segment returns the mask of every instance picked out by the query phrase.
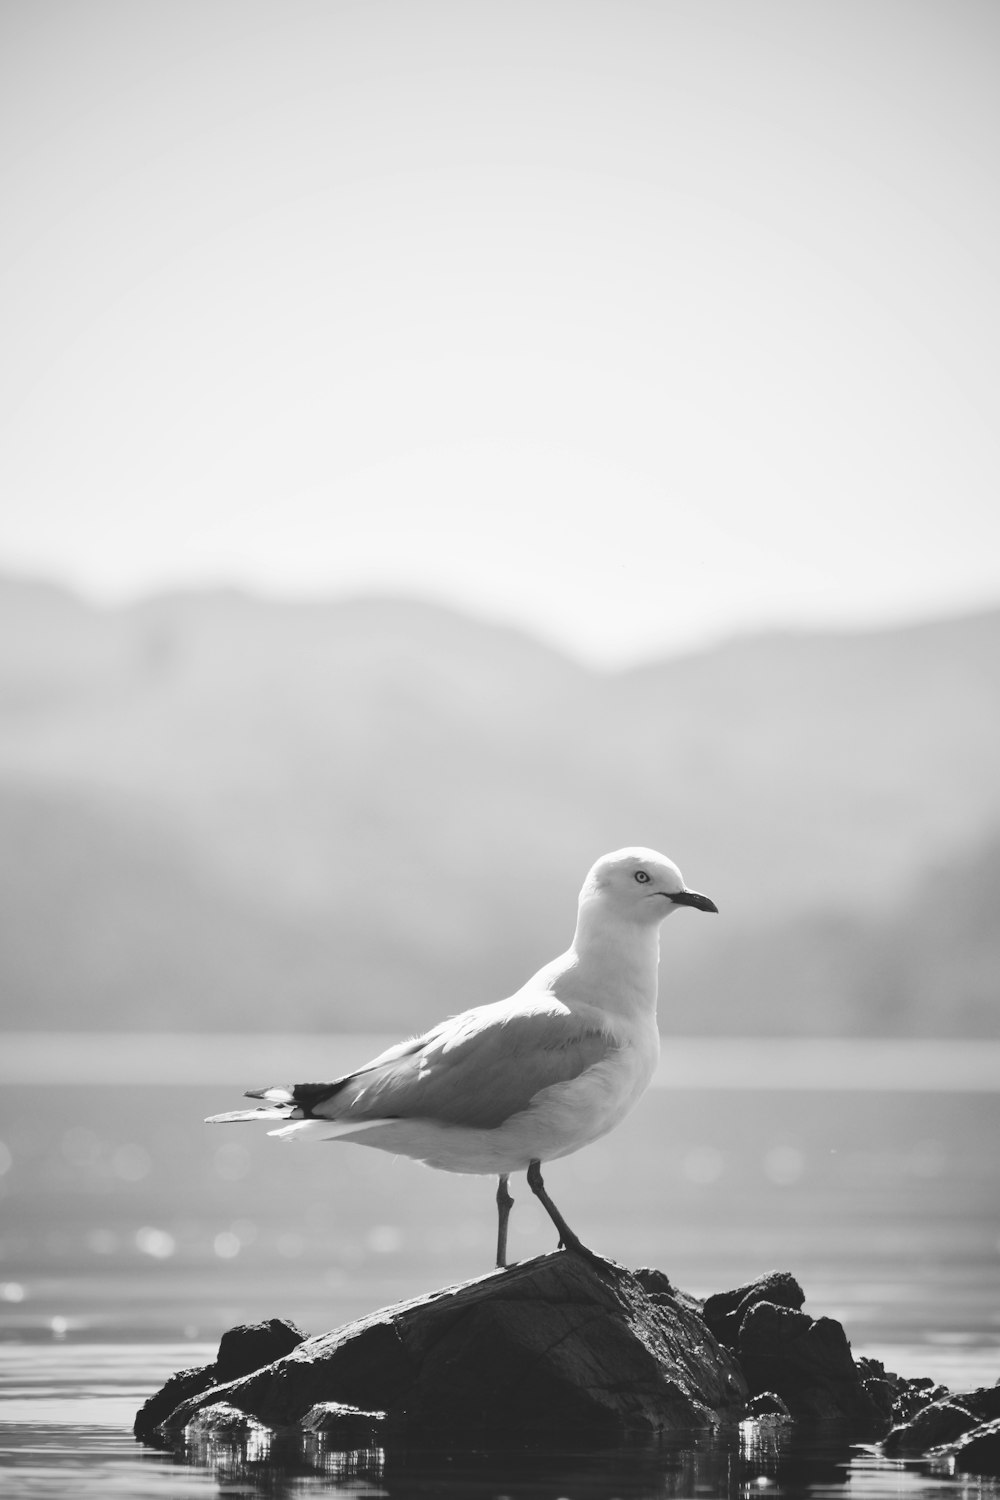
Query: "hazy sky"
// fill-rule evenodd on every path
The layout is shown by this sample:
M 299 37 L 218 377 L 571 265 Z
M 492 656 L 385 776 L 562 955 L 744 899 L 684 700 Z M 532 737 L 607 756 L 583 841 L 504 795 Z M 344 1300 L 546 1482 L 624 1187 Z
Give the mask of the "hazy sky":
M 887 621 L 1000 601 L 1000 5 L 992 0 L 59 0 L 0 0 L 0 566 L 67 580 L 106 600 L 176 583 L 239 582 L 286 594 L 403 589 L 518 622 L 604 662 L 694 643 L 744 625 Z

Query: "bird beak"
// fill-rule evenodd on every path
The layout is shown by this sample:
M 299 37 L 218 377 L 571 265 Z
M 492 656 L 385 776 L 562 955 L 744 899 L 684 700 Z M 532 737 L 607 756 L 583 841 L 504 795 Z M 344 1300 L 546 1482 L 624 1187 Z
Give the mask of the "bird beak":
M 670 896 L 670 900 L 675 904 L 691 906 L 705 912 L 718 913 L 718 909 L 715 903 L 708 897 L 695 891 L 685 889 Z

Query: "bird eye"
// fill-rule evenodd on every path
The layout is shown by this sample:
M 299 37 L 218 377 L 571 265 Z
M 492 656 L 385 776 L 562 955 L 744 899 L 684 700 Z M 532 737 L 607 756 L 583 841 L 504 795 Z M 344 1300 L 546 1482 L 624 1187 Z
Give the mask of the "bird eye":
M 634 878 L 638 883 L 643 884 L 649 883 L 651 879 L 650 875 L 645 870 L 641 869 L 635 872 Z

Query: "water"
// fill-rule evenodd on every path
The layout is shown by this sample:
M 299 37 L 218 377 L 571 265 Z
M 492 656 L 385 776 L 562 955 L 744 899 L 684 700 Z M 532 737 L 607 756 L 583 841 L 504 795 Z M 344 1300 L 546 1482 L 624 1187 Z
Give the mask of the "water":
M 952 1477 L 920 1461 L 886 1461 L 870 1446 L 852 1444 L 836 1432 L 816 1428 L 768 1429 L 750 1423 L 722 1434 L 612 1451 L 565 1450 L 557 1453 L 332 1452 L 318 1438 L 284 1452 L 280 1445 L 204 1443 L 171 1455 L 139 1446 L 129 1436 L 132 1416 L 152 1376 L 162 1381 L 172 1360 L 212 1356 L 209 1347 L 142 1345 L 26 1346 L 0 1379 L 5 1421 L 0 1430 L 0 1489 L 16 1497 L 147 1497 L 156 1500 L 239 1494 L 287 1498 L 317 1495 L 390 1496 L 405 1500 L 434 1496 L 534 1500 L 650 1500 L 654 1497 L 843 1495 L 880 1497 L 985 1497 L 996 1500 L 1000 1486 L 988 1481 Z
M 109 1043 L 89 1057 L 73 1041 L 7 1048 L 0 1063 L 0 1488 L 16 1495 L 350 1494 L 592 1496 L 814 1494 L 848 1490 L 865 1495 L 999 1494 L 996 1485 L 887 1461 L 830 1433 L 748 1429 L 644 1451 L 596 1455 L 334 1455 L 315 1444 L 308 1454 L 210 1447 L 170 1456 L 138 1447 L 130 1435 L 136 1407 L 175 1369 L 210 1360 L 222 1329 L 235 1322 L 284 1315 L 312 1333 L 397 1299 L 476 1275 L 490 1266 L 494 1234 L 492 1183 L 439 1174 L 356 1147 L 284 1147 L 250 1127 L 204 1128 L 203 1115 L 236 1104 L 243 1083 L 268 1080 L 299 1043 L 245 1037 L 237 1061 L 209 1041 Z M 958 1390 L 1000 1377 L 1000 1068 L 989 1048 L 915 1056 L 905 1075 L 864 1044 L 824 1056 L 814 1044 L 755 1070 L 751 1050 L 693 1042 L 671 1049 L 674 1088 L 654 1089 L 614 1136 L 548 1169 L 546 1182 L 572 1226 L 595 1247 L 627 1263 L 660 1265 L 684 1288 L 702 1296 L 776 1268 L 792 1269 L 806 1289 L 808 1311 L 842 1319 L 855 1347 L 907 1375 L 929 1375 Z M 511 1254 L 521 1259 L 552 1247 L 552 1227 L 516 1182 Z M 368 1043 L 323 1044 L 342 1059 Z

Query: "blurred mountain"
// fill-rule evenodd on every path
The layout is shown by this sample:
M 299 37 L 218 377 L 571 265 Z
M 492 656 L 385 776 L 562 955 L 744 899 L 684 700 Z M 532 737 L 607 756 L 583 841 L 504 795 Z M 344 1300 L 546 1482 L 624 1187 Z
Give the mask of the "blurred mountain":
M 130 608 L 103 611 L 52 585 L 0 579 L 0 1019 L 7 1028 L 417 1030 L 459 1007 L 500 997 L 570 940 L 578 884 L 597 854 L 630 842 L 662 847 L 722 908 L 718 920 L 681 912 L 666 928 L 661 1022 L 667 1032 L 1000 1035 L 1000 694 L 1000 611 L 865 635 L 789 633 L 740 638 L 715 649 L 611 675 L 590 671 L 526 636 L 426 604 L 376 599 L 286 605 L 222 590 L 160 596 Z

